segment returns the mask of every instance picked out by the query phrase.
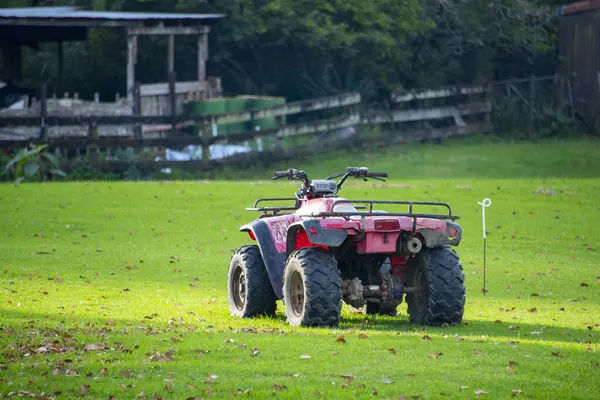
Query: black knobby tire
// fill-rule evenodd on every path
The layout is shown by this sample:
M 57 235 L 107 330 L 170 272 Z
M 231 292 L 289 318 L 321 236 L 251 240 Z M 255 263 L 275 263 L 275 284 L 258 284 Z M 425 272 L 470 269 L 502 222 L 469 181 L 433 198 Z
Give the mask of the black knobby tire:
M 289 324 L 293 326 L 336 326 L 340 320 L 342 304 L 341 279 L 335 257 L 322 248 L 304 248 L 295 251 L 289 256 L 285 266 L 283 292 L 286 316 Z
M 274 292 L 269 279 L 268 274 L 258 247 L 254 245 L 248 245 L 240 248 L 233 254 L 230 263 L 228 275 L 228 298 L 231 315 L 239 317 L 246 318 L 262 315 L 275 315 L 277 298 Z
M 376 314 L 390 316 L 395 316 L 398 314 L 397 307 L 383 306 L 379 303 L 373 302 L 366 302 L 366 314 L 371 315 Z
M 433 325 L 439 325 L 443 323 L 456 324 L 461 322 L 464 314 L 465 298 L 464 273 L 457 253 L 448 246 L 444 246 L 426 250 L 409 261 L 407 275 L 407 286 L 418 287 L 423 287 L 425 291 L 405 294 L 411 322 L 420 324 Z

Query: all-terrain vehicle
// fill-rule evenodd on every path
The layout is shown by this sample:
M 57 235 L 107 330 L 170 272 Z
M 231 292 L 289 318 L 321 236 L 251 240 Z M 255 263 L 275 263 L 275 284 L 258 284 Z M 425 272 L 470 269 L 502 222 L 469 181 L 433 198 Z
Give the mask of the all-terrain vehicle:
M 256 220 L 241 227 L 257 245 L 242 246 L 232 255 L 228 275 L 228 297 L 231 314 L 240 318 L 275 314 L 277 299 L 283 300 L 287 321 L 294 326 L 331 326 L 340 323 L 342 301 L 355 308 L 365 308 L 368 314 L 396 315 L 398 306 L 405 296 L 411 322 L 432 325 L 461 323 L 465 302 L 464 274 L 457 254 L 450 246 L 459 244 L 463 232 L 448 204 L 437 202 L 362 200 L 350 200 L 338 196 L 339 191 L 348 178 L 384 180 L 389 174 L 369 172 L 365 167 L 349 167 L 346 172 L 333 175 L 324 180 L 309 180 L 305 172 L 293 169 L 273 173 L 273 179 L 301 180 L 302 184 L 294 198 L 260 198 L 248 210 L 263 213 Z M 408 208 L 407 212 L 389 212 L 373 209 L 384 205 Z M 414 212 L 416 207 L 445 210 L 442 214 Z M 292 204 L 283 206 L 264 206 L 287 201 Z

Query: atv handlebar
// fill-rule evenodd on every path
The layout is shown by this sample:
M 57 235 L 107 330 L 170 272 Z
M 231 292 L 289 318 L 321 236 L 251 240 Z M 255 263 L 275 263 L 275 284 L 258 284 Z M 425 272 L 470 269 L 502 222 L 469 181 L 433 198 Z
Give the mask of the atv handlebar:
M 367 177 L 378 178 L 386 178 L 390 175 L 386 172 L 369 172 L 367 175 Z
M 273 172 L 273 178 L 274 180 L 277 179 L 285 178 L 286 177 L 290 179 L 293 177 L 293 170 L 291 169 L 287 171 L 277 171 Z
M 345 181 L 350 177 L 366 180 L 370 178 L 382 181 L 389 176 L 387 172 L 369 172 L 368 167 L 348 167 L 346 172 L 339 173 L 328 177 L 327 180 L 336 179 L 334 178 L 342 177 L 337 186 L 336 194 L 342 186 Z M 310 191 L 311 182 L 308 178 L 307 174 L 303 171 L 292 169 L 285 171 L 277 171 L 273 172 L 273 180 L 287 178 L 290 180 L 299 180 L 303 182 L 306 190 Z

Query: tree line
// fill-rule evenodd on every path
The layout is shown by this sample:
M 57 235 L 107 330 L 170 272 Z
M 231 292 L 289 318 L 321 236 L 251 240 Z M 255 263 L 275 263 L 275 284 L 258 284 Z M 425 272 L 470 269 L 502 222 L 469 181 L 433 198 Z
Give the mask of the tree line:
M 227 16 L 215 24 L 210 34 L 208 75 L 221 77 L 226 94 L 278 95 L 293 100 L 349 91 L 359 91 L 367 101 L 382 102 L 394 90 L 455 84 L 472 84 L 524 75 L 553 73 L 556 67 L 557 7 L 562 1 L 522 0 L 152 0 L 4 0 L 3 7 L 76 5 L 95 10 L 165 12 L 221 13 Z M 98 91 L 105 99 L 124 92 L 126 47 L 123 31 L 116 29 L 91 29 L 88 42 L 65 43 L 65 91 L 89 96 Z M 140 40 L 136 74 L 141 82 L 166 82 L 166 37 L 148 37 Z M 54 44 L 48 43 L 38 50 L 26 49 L 23 72 L 29 84 L 49 83 L 51 88 L 56 84 L 57 55 Z M 176 67 L 178 80 L 194 79 L 196 69 L 195 38 L 178 37 L 176 41 Z

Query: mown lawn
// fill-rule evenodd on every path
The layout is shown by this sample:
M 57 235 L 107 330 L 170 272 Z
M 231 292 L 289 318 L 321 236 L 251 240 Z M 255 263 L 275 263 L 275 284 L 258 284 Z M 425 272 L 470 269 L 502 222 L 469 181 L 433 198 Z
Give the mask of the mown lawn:
M 340 156 L 317 167 L 315 160 L 297 161 L 292 166 L 322 175 L 350 165 L 368 165 L 373 170 L 388 170 L 394 179 L 385 185 L 355 182 L 343 190 L 348 198 L 430 199 L 451 202 L 466 233 L 458 250 L 467 276 L 467 304 L 464 323 L 453 327 L 418 327 L 408 323 L 404 303 L 398 317 L 366 317 L 345 307 L 340 327 L 328 329 L 289 328 L 280 310 L 274 319 L 240 320 L 229 317 L 226 296 L 226 271 L 232 250 L 250 241 L 236 228 L 256 216 L 243 210 L 258 196 L 290 196 L 298 185 L 285 182 L 158 182 L 136 183 L 109 182 L 0 185 L 0 397 L 23 396 L 118 398 L 229 398 L 233 396 L 292 398 L 398 398 L 402 396 L 430 398 L 597 398 L 600 391 L 600 163 L 598 141 L 518 145 L 490 144 L 413 147 L 384 153 Z M 488 294 L 483 296 L 481 218 L 477 201 L 489 196 L 494 203 L 488 210 Z M 406 173 L 404 166 L 416 164 L 428 148 L 448 157 L 432 157 L 422 172 L 415 166 Z M 506 160 L 519 160 L 520 169 Z

